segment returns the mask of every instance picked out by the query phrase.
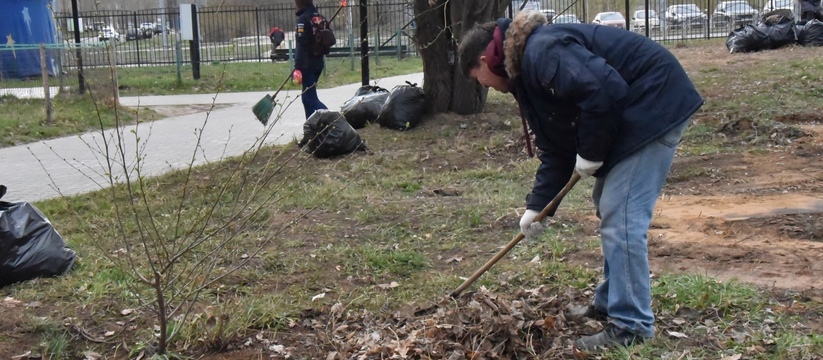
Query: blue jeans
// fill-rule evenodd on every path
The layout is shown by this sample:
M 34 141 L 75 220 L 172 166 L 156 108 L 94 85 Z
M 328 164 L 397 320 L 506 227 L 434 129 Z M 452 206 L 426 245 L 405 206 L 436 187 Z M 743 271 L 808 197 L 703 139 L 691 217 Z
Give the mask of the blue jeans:
M 308 70 L 302 71 L 302 91 L 301 100 L 303 104 L 307 120 L 317 109 L 327 109 L 327 107 L 319 100 L 316 87 L 319 77 L 322 73 L 322 69 L 317 70 Z
M 675 151 L 689 120 L 678 126 L 614 166 L 605 177 L 596 179 L 592 192 L 592 198 L 599 218 L 602 247 L 604 258 L 604 281 L 596 288 L 593 306 L 608 313 L 613 324 L 643 337 L 652 337 L 654 333 L 654 316 L 651 306 L 650 274 L 648 257 L 647 234 L 656 201 L 671 167 Z

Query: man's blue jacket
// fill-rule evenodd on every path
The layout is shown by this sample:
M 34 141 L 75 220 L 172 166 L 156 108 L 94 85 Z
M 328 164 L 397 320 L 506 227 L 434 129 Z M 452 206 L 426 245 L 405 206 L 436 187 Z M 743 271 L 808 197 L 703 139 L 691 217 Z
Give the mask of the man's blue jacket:
M 320 15 L 315 7 L 307 7 L 295 13 L 298 18 L 295 32 L 296 36 L 295 63 L 295 68 L 302 71 L 309 70 L 322 70 L 324 66 L 324 55 L 317 56 L 313 54 L 313 50 L 315 42 L 315 37 L 313 33 L 313 21 Z
M 531 194 L 527 198 L 527 208 L 540 211 L 564 186 L 572 174 L 577 154 L 590 161 L 604 161 L 604 165 L 594 175 L 603 177 L 614 165 L 687 120 L 702 106 L 703 100 L 678 61 L 666 48 L 643 36 L 622 29 L 592 24 L 545 24 L 545 17 L 536 12 L 525 12 L 513 20 L 501 19 L 497 23 L 505 34 L 504 47 L 506 72 L 509 76 L 512 92 L 521 107 L 521 112 L 535 136 L 541 162 Z

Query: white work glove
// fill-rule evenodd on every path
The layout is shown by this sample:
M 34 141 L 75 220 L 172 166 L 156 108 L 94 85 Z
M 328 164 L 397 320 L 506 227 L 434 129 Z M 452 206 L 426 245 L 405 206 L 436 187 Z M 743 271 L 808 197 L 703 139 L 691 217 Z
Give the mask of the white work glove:
M 575 170 L 582 178 L 586 178 L 593 175 L 604 163 L 601 161 L 593 161 L 587 160 L 583 158 L 578 154 L 576 158 Z
M 521 218 L 520 223 L 521 232 L 523 233 L 527 240 L 537 236 L 543 232 L 547 228 L 544 224 L 540 222 L 535 222 L 535 219 L 539 213 L 538 211 L 532 210 L 527 209 Z

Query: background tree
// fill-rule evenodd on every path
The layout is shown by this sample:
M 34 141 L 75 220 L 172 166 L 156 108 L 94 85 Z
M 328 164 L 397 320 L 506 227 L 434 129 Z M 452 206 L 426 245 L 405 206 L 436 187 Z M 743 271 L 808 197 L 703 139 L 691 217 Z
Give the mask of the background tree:
M 473 114 L 482 111 L 486 100 L 487 90 L 475 81 L 467 79 L 459 72 L 456 57 L 456 51 L 460 37 L 476 23 L 491 21 L 503 16 L 509 1 L 495 0 L 414 0 L 417 38 L 420 55 L 423 61 L 424 79 L 424 88 L 430 113 L 439 113 L 452 111 L 461 114 Z

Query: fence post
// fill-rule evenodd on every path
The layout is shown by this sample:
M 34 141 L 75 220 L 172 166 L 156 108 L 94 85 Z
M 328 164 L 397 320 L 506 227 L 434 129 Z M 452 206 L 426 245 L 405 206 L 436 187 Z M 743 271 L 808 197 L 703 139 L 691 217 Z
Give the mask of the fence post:
M 397 29 L 396 34 L 396 50 L 398 62 L 402 59 L 401 54 L 401 48 L 402 46 L 401 42 L 402 38 L 401 37 L 401 29 Z
M 177 78 L 177 86 L 182 88 L 182 56 L 183 58 L 182 43 L 179 33 L 175 37 L 175 47 Z
M 380 64 L 379 59 L 379 49 L 380 45 L 379 38 L 379 31 L 375 31 L 375 41 L 374 50 L 375 60 L 375 64 L 378 65 Z
M 53 122 L 52 110 L 52 106 L 50 94 L 49 83 L 48 76 L 49 78 L 47 63 L 47 56 L 45 44 L 41 43 L 40 46 L 40 63 L 41 69 L 45 103 L 46 118 L 47 124 L 51 125 Z
M 292 69 L 293 69 L 294 65 L 293 52 L 293 40 L 288 40 L 288 54 L 289 68 Z
M 349 37 L 350 59 L 351 67 L 351 71 L 354 72 L 355 70 L 354 44 L 354 41 L 353 34 L 350 30 Z
M 144 36 L 143 30 L 140 28 L 137 22 L 137 13 L 136 10 L 133 14 L 133 19 L 135 27 L 135 31 L 136 35 L 135 42 L 137 58 L 137 66 L 141 68 L 140 49 L 140 38 Z M 128 41 L 128 28 L 126 31 L 126 41 Z
M 260 42 L 260 35 L 259 14 L 259 9 L 256 5 L 254 13 L 255 14 L 256 32 L 256 39 L 258 55 L 257 54 L 258 62 L 262 62 L 262 50 Z
M 112 85 L 114 98 L 114 102 L 115 106 L 119 103 L 119 86 L 118 82 L 116 54 L 115 46 L 113 41 L 109 41 L 109 54 L 111 70 L 112 78 L 112 82 L 111 80 Z

